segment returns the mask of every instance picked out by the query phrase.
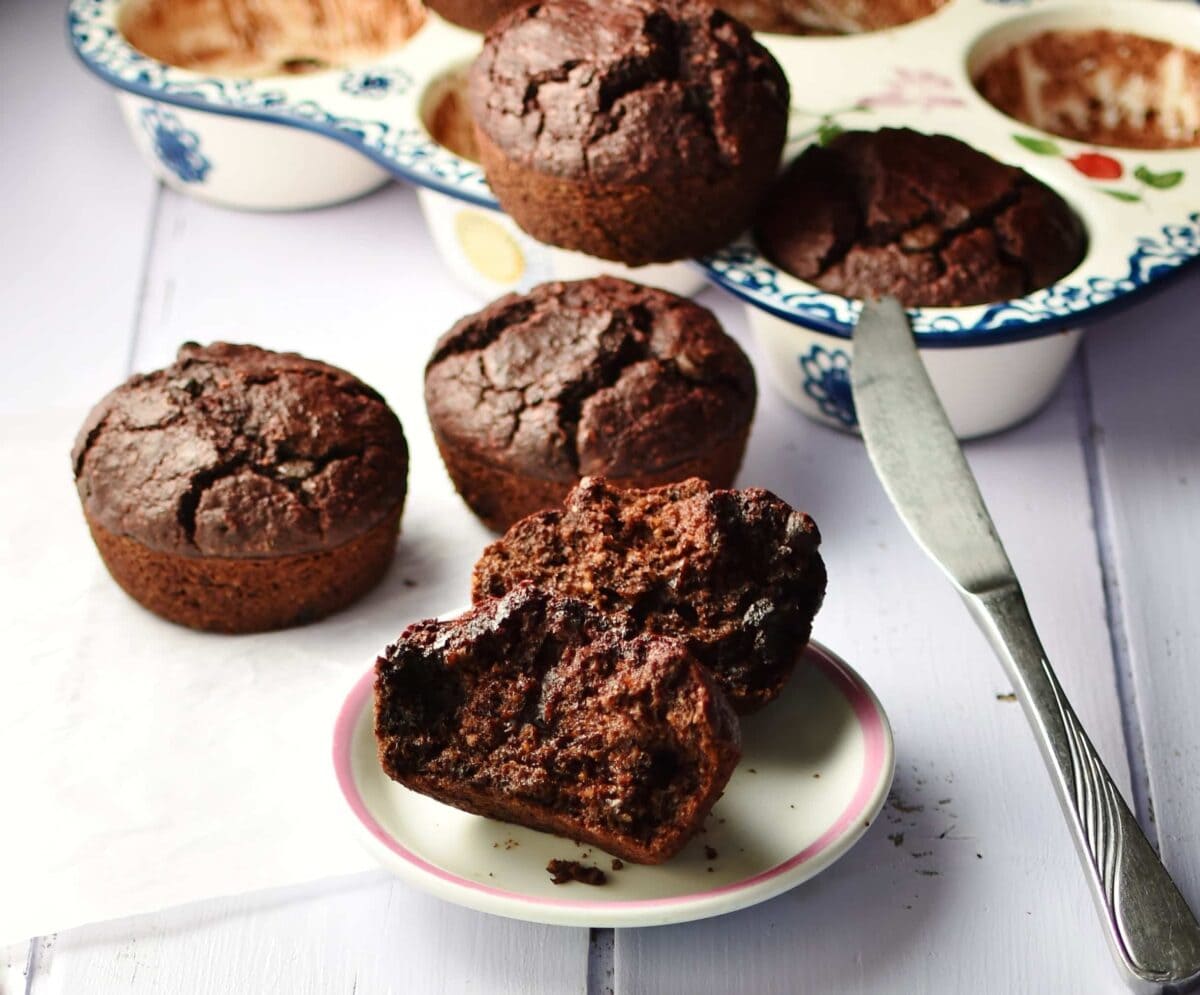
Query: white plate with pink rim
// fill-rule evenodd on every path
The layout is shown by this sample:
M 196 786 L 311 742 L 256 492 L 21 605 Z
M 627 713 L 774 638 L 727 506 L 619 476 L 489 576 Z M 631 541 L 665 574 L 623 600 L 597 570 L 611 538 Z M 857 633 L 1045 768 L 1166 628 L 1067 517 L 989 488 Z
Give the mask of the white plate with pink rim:
M 606 927 L 650 926 L 690 921 L 735 911 L 772 898 L 823 871 L 849 850 L 877 818 L 895 773 L 890 723 L 874 693 L 847 664 L 815 642 L 804 651 L 795 674 L 779 699 L 761 712 L 742 719 L 743 758 L 699 835 L 674 859 L 660 866 L 614 865 L 611 857 L 597 848 L 525 828 L 468 814 L 416 793 L 390 780 L 378 764 L 374 734 L 373 668 L 357 682 L 343 704 L 335 726 L 333 756 L 337 781 L 360 839 L 379 861 L 411 884 L 445 900 L 495 915 L 555 925 Z M 598 888 L 576 883 L 554 885 L 545 867 L 551 859 L 572 860 L 604 870 L 608 881 Z

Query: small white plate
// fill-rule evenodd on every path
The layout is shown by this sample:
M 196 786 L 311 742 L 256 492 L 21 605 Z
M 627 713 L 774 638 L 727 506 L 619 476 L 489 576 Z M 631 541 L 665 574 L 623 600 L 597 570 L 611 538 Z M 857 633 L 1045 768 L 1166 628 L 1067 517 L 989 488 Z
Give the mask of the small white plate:
M 701 833 L 667 864 L 652 867 L 629 864 L 614 872 L 611 857 L 598 849 L 540 832 L 467 814 L 404 788 L 387 778 L 378 763 L 373 728 L 373 669 L 359 679 L 343 705 L 335 727 L 333 757 L 339 785 L 365 845 L 386 866 L 414 885 L 440 898 L 489 913 L 556 925 L 623 927 L 677 923 L 727 913 L 771 898 L 824 870 L 850 848 L 877 816 L 893 779 L 894 757 L 890 725 L 875 695 L 852 669 L 822 646 L 813 644 L 805 651 L 794 676 L 780 698 L 761 713 L 742 719 L 743 758 Z M 580 861 L 606 871 L 606 885 L 552 884 L 545 864 L 554 858 Z

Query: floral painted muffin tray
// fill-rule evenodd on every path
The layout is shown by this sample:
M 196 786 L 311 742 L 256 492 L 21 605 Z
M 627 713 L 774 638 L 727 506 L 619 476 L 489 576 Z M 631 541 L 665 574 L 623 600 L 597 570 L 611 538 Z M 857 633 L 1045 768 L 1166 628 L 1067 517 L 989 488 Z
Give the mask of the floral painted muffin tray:
M 1106 147 L 1057 136 L 1008 116 L 984 99 L 972 81 L 984 66 L 1046 32 L 1128 31 L 1174 48 L 1160 73 L 1162 92 L 1138 94 L 1142 117 L 1167 114 L 1200 129 L 1200 92 L 1185 50 L 1200 51 L 1200 7 L 1171 0 L 950 0 L 932 15 L 897 28 L 867 34 L 823 37 L 760 34 L 787 71 L 793 96 L 789 157 L 842 131 L 902 127 L 954 136 L 998 160 L 1019 166 L 1064 196 L 1089 232 L 1086 256 L 1066 278 L 1018 299 L 965 307 L 912 307 L 912 324 L 922 346 L 946 355 L 926 358 L 955 425 L 964 436 L 993 431 L 1025 418 L 1043 404 L 1071 360 L 1080 326 L 1167 277 L 1200 255 L 1200 147 L 1153 149 Z M 416 184 L 436 243 L 449 266 L 484 298 L 553 278 L 575 278 L 623 268 L 535 243 L 498 210 L 479 166 L 433 138 L 439 113 L 465 67 L 480 48 L 480 37 L 429 15 L 414 35 L 380 55 L 329 64 L 298 58 L 255 75 L 222 75 L 165 64 L 139 52 L 122 31 L 130 11 L 153 0 L 70 0 L 69 27 L 72 43 L 87 67 L 117 88 L 134 137 L 165 183 L 231 206 L 292 209 L 335 202 L 368 191 L 394 174 Z M 848 391 L 849 337 L 859 302 L 820 290 L 773 265 L 747 236 L 702 262 L 708 278 L 747 301 L 774 380 L 806 413 L 845 428 L 855 425 Z M 684 293 L 696 289 L 697 272 L 685 263 L 634 270 L 634 278 Z M 983 412 L 978 398 L 1000 392 L 1008 396 Z M 1036 65 L 1025 81 L 1039 79 Z
M 792 87 L 793 119 L 788 158 L 810 143 L 827 141 L 841 131 L 901 127 L 950 135 L 999 160 L 1019 166 L 1064 196 L 1084 222 L 1090 241 L 1085 258 L 1068 278 L 1020 299 L 970 307 L 910 309 L 914 329 L 924 343 L 960 341 L 965 337 L 1009 342 L 1078 323 L 1082 314 L 1123 299 L 1200 255 L 1200 147 L 1154 150 L 1100 147 L 1052 135 L 1005 116 L 981 96 L 971 78 L 998 53 L 1024 39 L 1048 31 L 1104 29 L 1162 38 L 1200 51 L 1200 8 L 1162 0 L 1130 0 L 1047 4 L 953 0 L 932 16 L 890 31 L 854 37 L 772 39 L 771 46 L 787 70 Z M 712 256 L 705 264 L 716 282 L 777 315 L 800 317 L 813 326 L 848 337 L 859 303 L 817 289 L 777 269 L 746 239 Z M 1194 98 L 1200 114 L 1200 92 Z

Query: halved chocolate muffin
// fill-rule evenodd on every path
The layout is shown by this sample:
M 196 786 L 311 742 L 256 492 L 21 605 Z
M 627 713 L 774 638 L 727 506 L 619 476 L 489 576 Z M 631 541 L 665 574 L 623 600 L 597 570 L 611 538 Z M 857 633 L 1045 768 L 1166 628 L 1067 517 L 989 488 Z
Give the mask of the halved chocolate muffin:
M 489 526 L 500 531 L 529 513 L 559 504 L 583 475 L 602 474 L 620 486 L 649 486 L 699 475 L 718 486 L 730 486 L 741 463 L 755 409 L 756 387 L 751 363 L 708 310 L 678 295 L 609 277 L 574 282 L 544 284 L 523 295 L 510 295 L 461 320 L 440 340 L 426 369 L 425 398 L 434 435 L 448 471 L 467 504 Z
M 745 26 L 701 0 L 550 0 L 520 8 L 493 25 L 469 74 L 469 100 L 487 180 L 504 210 L 526 231 L 543 242 L 636 266 L 703 254 L 720 247 L 746 227 L 778 165 L 787 127 L 789 91 L 782 69 Z
M 351 603 L 379 582 L 391 562 L 406 492 L 408 450 L 399 421 L 379 394 L 343 370 L 290 353 L 277 353 L 246 345 L 187 343 L 169 367 L 130 379 L 95 406 L 80 432 L 73 453 L 76 484 L 91 533 L 112 576 L 133 598 L 166 619 L 196 628 L 227 632 L 246 632 L 285 627 L 319 618 Z
M 467 811 L 585 841 L 629 861 L 653 864 L 669 859 L 697 831 L 726 784 L 741 752 L 736 719 L 723 695 L 679 639 L 637 633 L 629 620 L 522 585 L 501 599 L 489 599 L 455 620 L 420 622 L 408 628 L 377 662 L 375 686 L 376 732 L 380 762 L 388 776 L 417 791 Z
M 807 640 L 825 591 L 826 571 L 818 550 L 820 536 L 812 519 L 763 489 L 719 490 L 697 479 L 647 490 L 618 490 L 600 478 L 585 478 L 568 496 L 562 508 L 537 513 L 515 524 L 504 537 L 487 547 L 473 571 L 472 594 L 477 602 L 502 594 L 527 581 L 560 595 L 586 600 L 606 612 L 627 614 L 640 631 L 683 638 L 699 661 L 709 669 L 738 712 L 747 714 L 778 696 Z
M 1077 266 L 1086 248 L 1086 235 L 1078 217 L 1058 193 L 1020 169 L 1000 162 L 953 138 L 901 129 L 884 129 L 874 132 L 845 132 L 825 146 L 809 146 L 780 177 L 760 212 L 754 233 L 764 254 L 784 270 L 827 291 L 858 299 L 892 294 L 908 306 L 958 306 L 989 303 L 1019 297 L 1058 281 Z

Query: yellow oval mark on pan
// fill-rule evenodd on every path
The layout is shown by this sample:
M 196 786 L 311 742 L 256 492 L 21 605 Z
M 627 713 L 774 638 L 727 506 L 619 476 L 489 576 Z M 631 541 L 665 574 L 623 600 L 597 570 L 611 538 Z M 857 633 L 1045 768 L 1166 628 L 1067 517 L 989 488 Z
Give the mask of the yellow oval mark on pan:
M 457 214 L 454 221 L 455 233 L 465 255 L 475 270 L 488 279 L 501 284 L 511 284 L 518 280 L 525 270 L 525 260 L 520 248 L 510 234 L 496 221 L 483 212 L 471 210 L 463 210 Z

